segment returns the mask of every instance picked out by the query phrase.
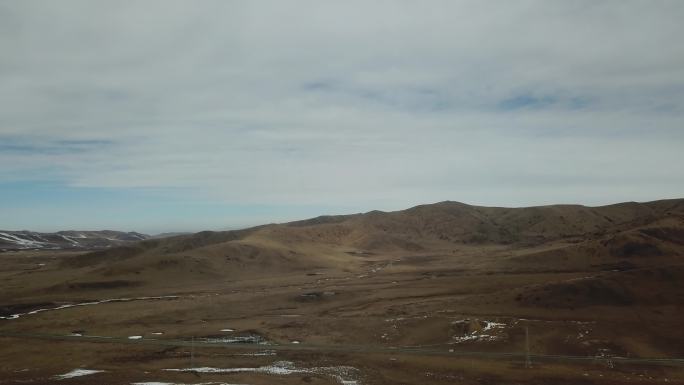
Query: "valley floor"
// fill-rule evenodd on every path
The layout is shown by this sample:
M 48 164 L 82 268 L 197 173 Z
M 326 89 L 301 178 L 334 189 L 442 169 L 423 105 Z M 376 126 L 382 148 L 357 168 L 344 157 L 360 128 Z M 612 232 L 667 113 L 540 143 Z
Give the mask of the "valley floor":
M 28 252 L 0 253 L 0 384 L 348 384 L 684 384 L 684 332 L 681 327 L 681 304 L 673 301 L 645 301 L 635 298 L 628 302 L 609 288 L 615 280 L 654 275 L 656 283 L 664 273 L 636 264 L 626 271 L 600 264 L 541 268 L 518 262 L 533 250 L 522 251 L 496 246 L 423 254 L 413 253 L 379 254 L 349 253 L 349 267 L 288 271 L 241 278 L 219 279 L 212 275 L 145 276 L 139 280 L 117 279 L 73 280 L 84 271 L 65 269 L 62 261 L 78 257 L 78 253 Z M 590 290 L 600 301 L 580 302 L 575 292 Z M 643 289 L 658 294 L 656 284 L 645 278 Z M 682 268 L 669 262 L 667 270 L 676 273 Z

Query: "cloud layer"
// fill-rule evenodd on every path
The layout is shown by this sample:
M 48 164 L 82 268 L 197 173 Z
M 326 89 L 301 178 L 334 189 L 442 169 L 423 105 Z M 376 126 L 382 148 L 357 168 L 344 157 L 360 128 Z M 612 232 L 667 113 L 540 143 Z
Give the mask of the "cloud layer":
M 683 146 L 684 86 L 683 3 L 679 1 L 397 1 L 124 1 L 0 2 L 0 177 L 4 182 L 51 181 L 73 188 L 181 190 L 185 200 L 234 204 L 395 209 L 414 204 L 447 199 L 506 206 L 566 202 L 594 204 L 681 196 L 684 189 Z

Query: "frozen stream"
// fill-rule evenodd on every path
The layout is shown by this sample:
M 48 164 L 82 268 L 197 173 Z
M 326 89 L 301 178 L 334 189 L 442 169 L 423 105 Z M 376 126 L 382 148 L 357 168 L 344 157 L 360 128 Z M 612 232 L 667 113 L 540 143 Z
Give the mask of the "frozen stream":
M 0 316 L 0 319 L 10 320 L 19 318 L 24 316 L 36 314 L 43 312 L 61 310 L 75 307 L 96 305 L 108 303 L 121 302 L 143 301 L 148 300 L 155 300 L 176 299 L 180 296 L 149 296 L 147 297 L 121 298 L 107 299 L 95 301 L 77 303 L 60 305 L 55 307 L 46 308 L 42 308 L 23 313 L 18 313 L 5 316 Z
M 238 373 L 242 372 L 266 374 L 271 375 L 312 374 L 324 375 L 332 378 L 342 385 L 359 385 L 358 376 L 359 376 L 358 369 L 348 366 L 312 367 L 297 367 L 293 362 L 287 361 L 277 361 L 270 365 L 258 367 L 228 368 L 202 367 L 194 368 L 172 369 L 163 369 L 167 371 L 183 372 L 206 373 L 218 374 L 223 373 Z

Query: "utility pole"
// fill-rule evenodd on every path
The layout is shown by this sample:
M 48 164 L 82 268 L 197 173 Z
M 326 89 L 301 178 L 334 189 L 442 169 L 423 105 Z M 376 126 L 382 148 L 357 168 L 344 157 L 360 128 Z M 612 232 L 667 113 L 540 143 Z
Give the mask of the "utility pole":
M 191 341 L 191 348 L 190 361 L 190 365 L 191 369 L 194 369 L 194 336 L 192 336 Z
M 529 341 L 529 328 L 527 324 L 525 327 L 526 346 L 526 350 L 525 367 L 527 368 L 531 368 L 530 348 Z

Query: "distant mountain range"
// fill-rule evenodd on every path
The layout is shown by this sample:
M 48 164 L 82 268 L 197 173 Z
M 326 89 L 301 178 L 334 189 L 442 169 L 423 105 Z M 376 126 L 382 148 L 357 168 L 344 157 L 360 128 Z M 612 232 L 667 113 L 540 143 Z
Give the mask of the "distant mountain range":
M 151 236 L 135 232 L 125 232 L 106 230 L 101 231 L 61 231 L 53 233 L 44 233 L 29 231 L 0 231 L 0 251 L 37 249 L 46 250 L 62 250 L 66 249 L 85 250 L 105 249 L 110 247 L 119 246 L 151 238 Z

